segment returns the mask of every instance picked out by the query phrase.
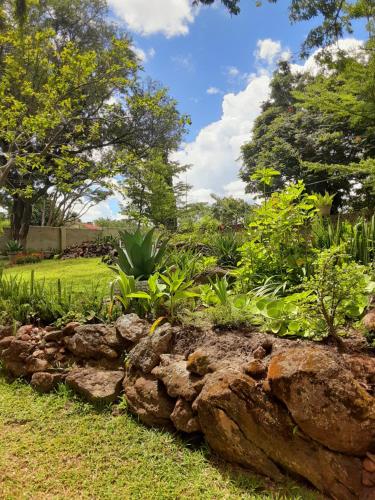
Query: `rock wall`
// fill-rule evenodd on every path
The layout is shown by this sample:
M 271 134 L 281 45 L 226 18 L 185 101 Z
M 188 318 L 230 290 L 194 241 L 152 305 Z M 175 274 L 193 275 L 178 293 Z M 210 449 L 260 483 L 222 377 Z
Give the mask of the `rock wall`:
M 287 473 L 306 479 L 322 492 L 336 499 L 375 499 L 375 357 L 360 348 L 343 354 L 330 347 L 305 341 L 291 341 L 256 332 L 207 331 L 162 325 L 150 336 L 148 323 L 131 313 L 122 317 L 113 325 L 82 325 L 71 323 L 61 330 L 23 326 L 13 336 L 7 328 L 0 329 L 0 357 L 5 371 L 16 377 L 27 377 L 38 391 L 47 392 L 63 381 L 83 397 L 93 402 L 113 402 L 124 392 L 130 410 L 146 425 L 176 429 L 185 433 L 202 433 L 210 447 L 223 458 L 268 476 L 277 481 L 282 481 Z

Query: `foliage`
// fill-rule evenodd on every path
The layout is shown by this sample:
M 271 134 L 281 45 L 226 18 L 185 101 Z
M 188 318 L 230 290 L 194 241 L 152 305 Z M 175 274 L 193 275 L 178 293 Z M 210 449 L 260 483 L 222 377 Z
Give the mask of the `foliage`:
M 96 284 L 78 293 L 73 293 L 73 288 L 62 284 L 60 280 L 52 284 L 47 285 L 44 281 L 36 281 L 33 270 L 29 280 L 22 279 L 14 275 L 6 276 L 3 272 L 0 277 L 0 313 L 1 321 L 9 323 L 15 320 L 25 323 L 36 323 L 49 324 L 56 322 L 63 325 L 64 319 L 68 321 L 78 319 L 83 322 L 98 320 L 104 320 L 107 316 L 105 304 L 105 295 Z
M 213 217 L 219 221 L 222 227 L 226 229 L 235 229 L 244 225 L 247 217 L 251 209 L 251 207 L 246 201 L 232 197 L 220 197 L 216 195 L 211 195 L 215 202 L 212 206 L 211 209 Z
M 167 240 L 160 244 L 158 238 L 154 240 L 154 228 L 144 234 L 138 229 L 133 233 L 126 231 L 119 231 L 120 241 L 120 245 L 117 245 L 118 256 L 117 261 L 118 267 L 113 268 L 116 272 L 119 269 L 129 276 L 146 279 L 155 272 L 163 257 L 167 244 Z
M 136 281 L 134 277 L 126 275 L 120 268 L 117 268 L 116 271 L 118 275 L 111 283 L 110 287 L 111 309 L 112 309 L 115 301 L 120 302 L 123 308 L 124 312 L 128 312 L 131 301 L 131 294 L 134 294 L 136 290 Z
M 340 207 L 369 208 L 374 205 L 370 184 L 364 167 L 359 166 L 360 160 L 371 156 L 375 146 L 374 135 L 367 126 L 355 126 L 349 113 L 345 116 L 338 117 L 337 96 L 342 90 L 338 71 L 334 71 L 335 77 L 325 77 L 323 63 L 321 67 L 322 74 L 314 77 L 306 73 L 293 73 L 288 62 L 281 62 L 271 81 L 271 97 L 263 106 L 262 112 L 255 121 L 250 142 L 245 143 L 242 148 L 243 166 L 241 170 L 241 177 L 247 184 L 247 191 L 257 193 L 262 192 L 264 196 L 269 196 L 272 192 L 284 188 L 288 183 L 303 180 L 307 193 L 325 194 L 323 192 L 336 193 L 333 203 L 334 214 Z M 317 96 L 322 93 L 320 81 L 330 90 L 332 102 L 330 112 L 325 105 L 320 105 Z M 264 179 L 266 172 L 280 172 L 279 176 L 274 175 L 265 184 Z
M 186 171 L 187 167 L 179 165 L 178 163 L 166 160 L 164 155 L 157 152 L 152 152 L 149 158 L 137 160 L 127 163 L 124 179 L 118 186 L 118 190 L 126 202 L 122 206 L 122 214 L 127 217 L 138 222 L 148 221 L 157 226 L 163 225 L 170 229 L 176 229 L 177 225 L 176 222 L 182 195 L 186 197 L 187 187 L 183 182 L 176 182 L 176 180 L 181 173 Z
M 217 262 L 220 266 L 229 267 L 235 267 L 239 261 L 241 255 L 239 249 L 243 242 L 243 238 L 239 234 L 232 232 L 227 232 L 223 233 L 220 233 L 214 236 L 211 240 L 210 248 L 212 253 L 217 257 Z
M 322 208 L 327 206 L 331 207 L 332 204 L 335 196 L 335 194 L 330 195 L 327 191 L 323 194 L 319 194 L 319 193 L 313 195 L 314 197 L 313 201 L 317 209 Z
M 249 239 L 240 249 L 242 256 L 237 273 L 243 285 L 248 289 L 263 283 L 266 278 L 271 275 L 278 275 L 282 281 L 287 281 L 298 284 L 308 270 L 311 263 L 311 247 L 306 226 L 312 218 L 315 210 L 311 199 L 304 191 L 304 186 L 302 182 L 290 185 L 280 192 L 273 193 L 269 200 L 264 201 L 262 205 L 255 209 L 249 227 L 248 235 Z
M 358 318 L 368 305 L 370 293 L 375 289 L 375 283 L 371 281 L 365 267 L 353 262 L 349 261 L 343 245 L 319 252 L 314 265 L 315 269 L 314 274 L 304 280 L 303 290 L 309 294 L 309 301 L 308 314 L 313 326 L 315 322 L 318 328 L 323 321 L 328 335 L 339 340 L 338 328 L 343 325 L 348 318 Z
M 6 245 L 6 249 L 8 253 L 10 253 L 19 252 L 23 250 L 23 246 L 22 245 L 19 241 L 15 240 L 9 240 Z

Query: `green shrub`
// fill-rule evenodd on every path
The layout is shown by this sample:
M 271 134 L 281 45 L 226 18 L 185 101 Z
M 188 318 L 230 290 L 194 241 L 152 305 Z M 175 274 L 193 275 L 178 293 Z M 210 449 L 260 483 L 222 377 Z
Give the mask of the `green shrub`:
M 213 237 L 213 240 L 210 245 L 210 248 L 213 254 L 217 257 L 217 261 L 220 266 L 227 267 L 236 267 L 241 257 L 239 249 L 243 243 L 243 238 L 236 233 L 232 232 L 227 232 L 221 233 Z

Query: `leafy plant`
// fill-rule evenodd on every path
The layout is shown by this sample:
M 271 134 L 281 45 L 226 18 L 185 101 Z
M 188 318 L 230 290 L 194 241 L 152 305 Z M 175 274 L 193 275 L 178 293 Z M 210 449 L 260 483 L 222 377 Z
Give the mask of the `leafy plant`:
M 219 266 L 231 267 L 235 267 L 240 259 L 241 255 L 239 249 L 242 243 L 240 237 L 233 232 L 226 232 L 219 235 L 213 238 L 213 242 L 211 244 L 211 249 L 213 253 L 217 258 Z
M 166 249 L 167 241 L 162 242 L 159 246 L 159 239 L 153 239 L 154 229 L 149 230 L 144 236 L 138 228 L 133 234 L 127 231 L 120 232 L 120 245 L 117 246 L 118 256 L 117 261 L 118 267 L 113 267 L 116 273 L 119 269 L 127 275 L 136 278 L 148 279 L 149 276 L 154 273 L 157 267 L 160 263 Z
M 14 253 L 19 252 L 23 250 L 23 247 L 19 241 L 15 240 L 9 240 L 6 245 L 7 254 L 8 253 Z
M 113 305 L 116 300 L 121 303 L 125 312 L 127 312 L 131 303 L 131 294 L 135 293 L 136 289 L 136 281 L 134 277 L 126 275 L 119 267 L 117 270 L 118 275 L 111 283 L 110 287 L 111 309 L 113 308 Z
M 213 292 L 220 304 L 225 305 L 229 303 L 231 292 L 229 288 L 229 284 L 225 276 L 222 278 L 217 278 L 215 282 L 214 282 L 210 279 L 211 288 Z
M 370 278 L 365 267 L 349 260 L 344 246 L 338 246 L 319 252 L 315 264 L 315 273 L 304 281 L 303 288 L 309 295 L 309 302 L 308 313 L 311 321 L 318 320 L 323 321 L 328 335 L 339 342 L 338 328 L 344 324 L 347 318 L 356 318 L 360 316 L 368 305 L 370 293 L 375 289 L 375 284 Z
M 316 208 L 320 209 L 324 207 L 331 207 L 335 196 L 335 194 L 330 195 L 327 191 L 323 195 L 318 193 L 313 193 L 312 198 L 316 207 Z

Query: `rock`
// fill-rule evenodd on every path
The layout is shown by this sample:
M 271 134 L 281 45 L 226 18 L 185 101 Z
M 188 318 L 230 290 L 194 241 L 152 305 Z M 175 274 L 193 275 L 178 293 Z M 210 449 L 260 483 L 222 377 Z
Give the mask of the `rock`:
M 362 474 L 362 484 L 365 486 L 370 487 L 374 487 L 375 485 L 375 473 L 367 472 L 369 471 L 364 470 Z M 373 498 L 375 497 L 370 497 Z
M 187 361 L 183 357 L 178 355 L 162 354 L 160 357 L 160 365 L 154 368 L 151 373 L 161 380 L 165 386 L 169 396 L 176 398 L 181 397 L 188 401 L 195 399 L 198 394 L 196 386 L 194 385 L 199 379 L 198 377 L 190 373 L 186 368 Z
M 198 418 L 193 412 L 190 404 L 186 400 L 179 398 L 176 403 L 173 411 L 170 417 L 173 423 L 177 430 L 187 433 L 191 433 L 200 432 L 201 428 Z
M 175 403 L 173 399 L 169 397 L 161 382 L 157 378 L 151 374 L 143 374 L 137 370 L 132 370 L 126 376 L 124 380 L 124 389 L 130 411 L 139 417 L 142 422 L 149 426 L 171 427 L 170 416 L 174 408 Z
M 361 483 L 362 473 L 361 459 L 330 451 L 312 440 L 296 427 L 286 408 L 264 392 L 259 384 L 250 377 L 233 369 L 232 370 L 218 371 L 208 377 L 206 384 L 197 399 L 198 418 L 203 432 L 210 447 L 226 460 L 251 468 L 276 480 L 283 480 L 283 470 L 288 470 L 307 479 L 324 493 L 341 500 L 354 500 L 360 498 L 363 491 Z
M 16 335 L 17 337 L 21 337 L 24 334 L 30 335 L 34 327 L 33 325 L 23 325 L 17 330 Z
M 62 335 L 65 336 L 69 336 L 73 335 L 78 327 L 82 325 L 78 322 L 70 322 L 66 324 L 62 330 Z
M 46 393 L 50 392 L 57 387 L 58 384 L 64 381 L 66 375 L 62 374 L 45 372 L 38 372 L 33 374 L 31 380 L 31 384 L 35 390 L 41 393 Z
M 130 314 L 124 315 L 118 318 L 115 324 L 115 328 L 120 336 L 124 341 L 125 348 L 130 348 L 137 344 L 141 338 L 145 337 L 149 334 L 150 326 L 146 321 L 139 318 L 137 314 Z
M 67 375 L 66 380 L 67 385 L 90 402 L 97 403 L 109 403 L 115 401 L 119 395 L 121 391 L 122 382 L 124 377 L 124 372 L 119 370 L 118 371 L 100 370 L 89 368 L 73 370 Z
M 103 357 L 107 359 L 114 359 L 118 358 L 122 348 L 121 342 L 118 338 L 114 327 L 101 324 L 96 324 L 92 325 L 82 325 L 75 328 L 75 332 L 72 337 L 65 337 L 64 341 L 68 349 L 77 356 L 86 359 L 99 359 Z
M 372 473 L 375 473 L 375 462 L 370 459 L 371 458 L 366 457 L 363 461 L 362 465 L 365 470 Z
M 152 335 L 142 339 L 140 341 L 129 353 L 129 358 L 131 365 L 139 369 L 144 373 L 150 373 L 159 363 L 161 354 L 169 353 L 173 332 L 173 330 L 170 324 L 167 323 L 156 329 Z
M 0 326 L 0 341 L 5 338 L 13 335 L 14 331 L 14 326 L 12 325 L 9 325 L 5 326 Z
M 374 331 L 375 329 L 375 309 L 371 309 L 363 318 L 362 321 L 366 329 L 370 331 Z
M 55 341 L 59 341 L 63 339 L 64 335 L 62 330 L 51 330 L 53 331 L 48 331 L 44 336 L 44 340 L 47 342 Z
M 287 407 L 297 425 L 310 437 L 332 450 L 360 456 L 364 454 L 374 446 L 375 440 L 375 398 L 368 393 L 345 367 L 333 352 L 320 347 L 307 347 L 291 348 L 272 357 L 268 370 L 268 379 L 273 394 L 283 402 Z
M 267 354 L 266 350 L 261 346 L 260 346 L 253 351 L 253 355 L 255 359 L 263 359 Z
M 51 368 L 51 366 L 49 362 L 45 359 L 41 359 L 33 356 L 30 356 L 26 361 L 26 369 L 28 374 L 45 371 Z
M 255 377 L 259 377 L 263 376 L 266 372 L 266 368 L 262 361 L 258 359 L 254 359 L 248 363 L 243 366 L 244 372 L 249 375 Z
M 203 376 L 214 371 L 214 361 L 210 355 L 202 350 L 199 349 L 189 355 L 187 362 L 187 370 L 195 374 Z
M 24 376 L 28 374 L 29 372 L 27 365 L 26 360 L 30 355 L 35 347 L 33 343 L 20 340 L 13 336 L 11 337 L 7 337 L 0 341 L 0 349 L 1 359 L 6 370 L 16 377 Z

